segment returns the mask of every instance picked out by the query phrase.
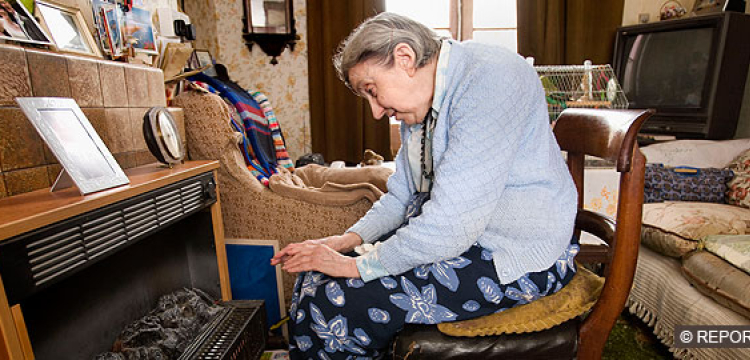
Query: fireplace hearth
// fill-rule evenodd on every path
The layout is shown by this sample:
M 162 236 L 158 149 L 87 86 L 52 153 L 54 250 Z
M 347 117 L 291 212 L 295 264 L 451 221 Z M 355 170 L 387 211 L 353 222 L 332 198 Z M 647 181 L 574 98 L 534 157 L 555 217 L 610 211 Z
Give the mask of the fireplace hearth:
M 17 359 L 60 360 L 102 359 L 177 359 L 199 343 L 216 319 L 225 317 L 227 306 L 211 299 L 231 300 L 220 205 L 216 190 L 215 171 L 218 161 L 190 161 L 167 170 L 156 165 L 126 170 L 131 185 L 81 197 L 73 188 L 52 193 L 42 190 L 0 200 L 0 264 L 0 358 Z M 156 345 L 147 345 L 150 339 L 157 339 Z M 243 359 L 230 357 L 214 359 Z

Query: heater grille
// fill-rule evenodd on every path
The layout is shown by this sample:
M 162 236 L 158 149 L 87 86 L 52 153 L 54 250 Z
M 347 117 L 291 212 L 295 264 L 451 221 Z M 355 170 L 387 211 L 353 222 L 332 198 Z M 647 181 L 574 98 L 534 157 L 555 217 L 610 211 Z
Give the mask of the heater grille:
M 205 330 L 200 334 L 184 352 L 178 360 L 254 360 L 259 358 L 265 347 L 266 337 L 266 313 L 264 308 L 263 301 L 253 300 L 235 300 L 221 303 L 226 308 L 207 325 Z
M 29 234 L 24 234 L 0 246 L 0 272 L 5 281 L 9 300 L 14 303 L 38 289 L 74 272 L 88 266 L 101 258 L 150 234 L 216 201 L 215 186 L 212 174 L 207 173 L 125 200 L 63 222 L 57 223 Z

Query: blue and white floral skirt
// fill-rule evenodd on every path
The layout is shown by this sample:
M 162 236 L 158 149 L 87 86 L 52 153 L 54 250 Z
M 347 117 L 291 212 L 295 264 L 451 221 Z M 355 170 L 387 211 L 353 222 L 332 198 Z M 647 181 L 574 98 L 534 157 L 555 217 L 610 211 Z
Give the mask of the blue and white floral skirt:
M 499 282 L 490 252 L 475 245 L 459 257 L 433 264 L 420 266 L 397 276 L 390 276 L 364 283 L 361 279 L 347 278 L 333 278 L 318 272 L 301 273 L 296 282 L 290 311 L 291 325 L 290 354 L 292 359 L 370 359 L 379 357 L 405 323 L 428 324 L 470 319 L 505 310 L 557 292 L 571 280 L 576 271 L 574 258 L 580 248 L 574 240 L 562 256 L 547 270 L 526 274 L 514 282 L 504 285 Z

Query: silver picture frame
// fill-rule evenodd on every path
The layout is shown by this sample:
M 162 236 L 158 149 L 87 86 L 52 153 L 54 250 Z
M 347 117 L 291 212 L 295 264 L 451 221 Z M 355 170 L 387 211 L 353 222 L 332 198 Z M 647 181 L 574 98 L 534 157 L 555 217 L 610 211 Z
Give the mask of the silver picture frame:
M 81 110 L 75 100 L 68 98 L 38 97 L 24 98 L 18 97 L 16 101 L 22 110 L 63 167 L 63 171 L 56 182 L 51 191 L 63 186 L 67 174 L 83 195 L 127 184 L 129 180 L 123 171 Z

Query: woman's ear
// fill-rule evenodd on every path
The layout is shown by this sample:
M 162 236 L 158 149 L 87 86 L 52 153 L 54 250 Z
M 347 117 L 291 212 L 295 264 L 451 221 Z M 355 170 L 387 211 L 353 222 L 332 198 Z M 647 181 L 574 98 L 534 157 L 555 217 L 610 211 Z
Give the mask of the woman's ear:
M 405 43 L 400 43 L 395 46 L 393 53 L 394 59 L 394 64 L 399 67 L 405 70 L 411 77 L 416 71 L 416 55 L 414 51 L 411 46 Z

